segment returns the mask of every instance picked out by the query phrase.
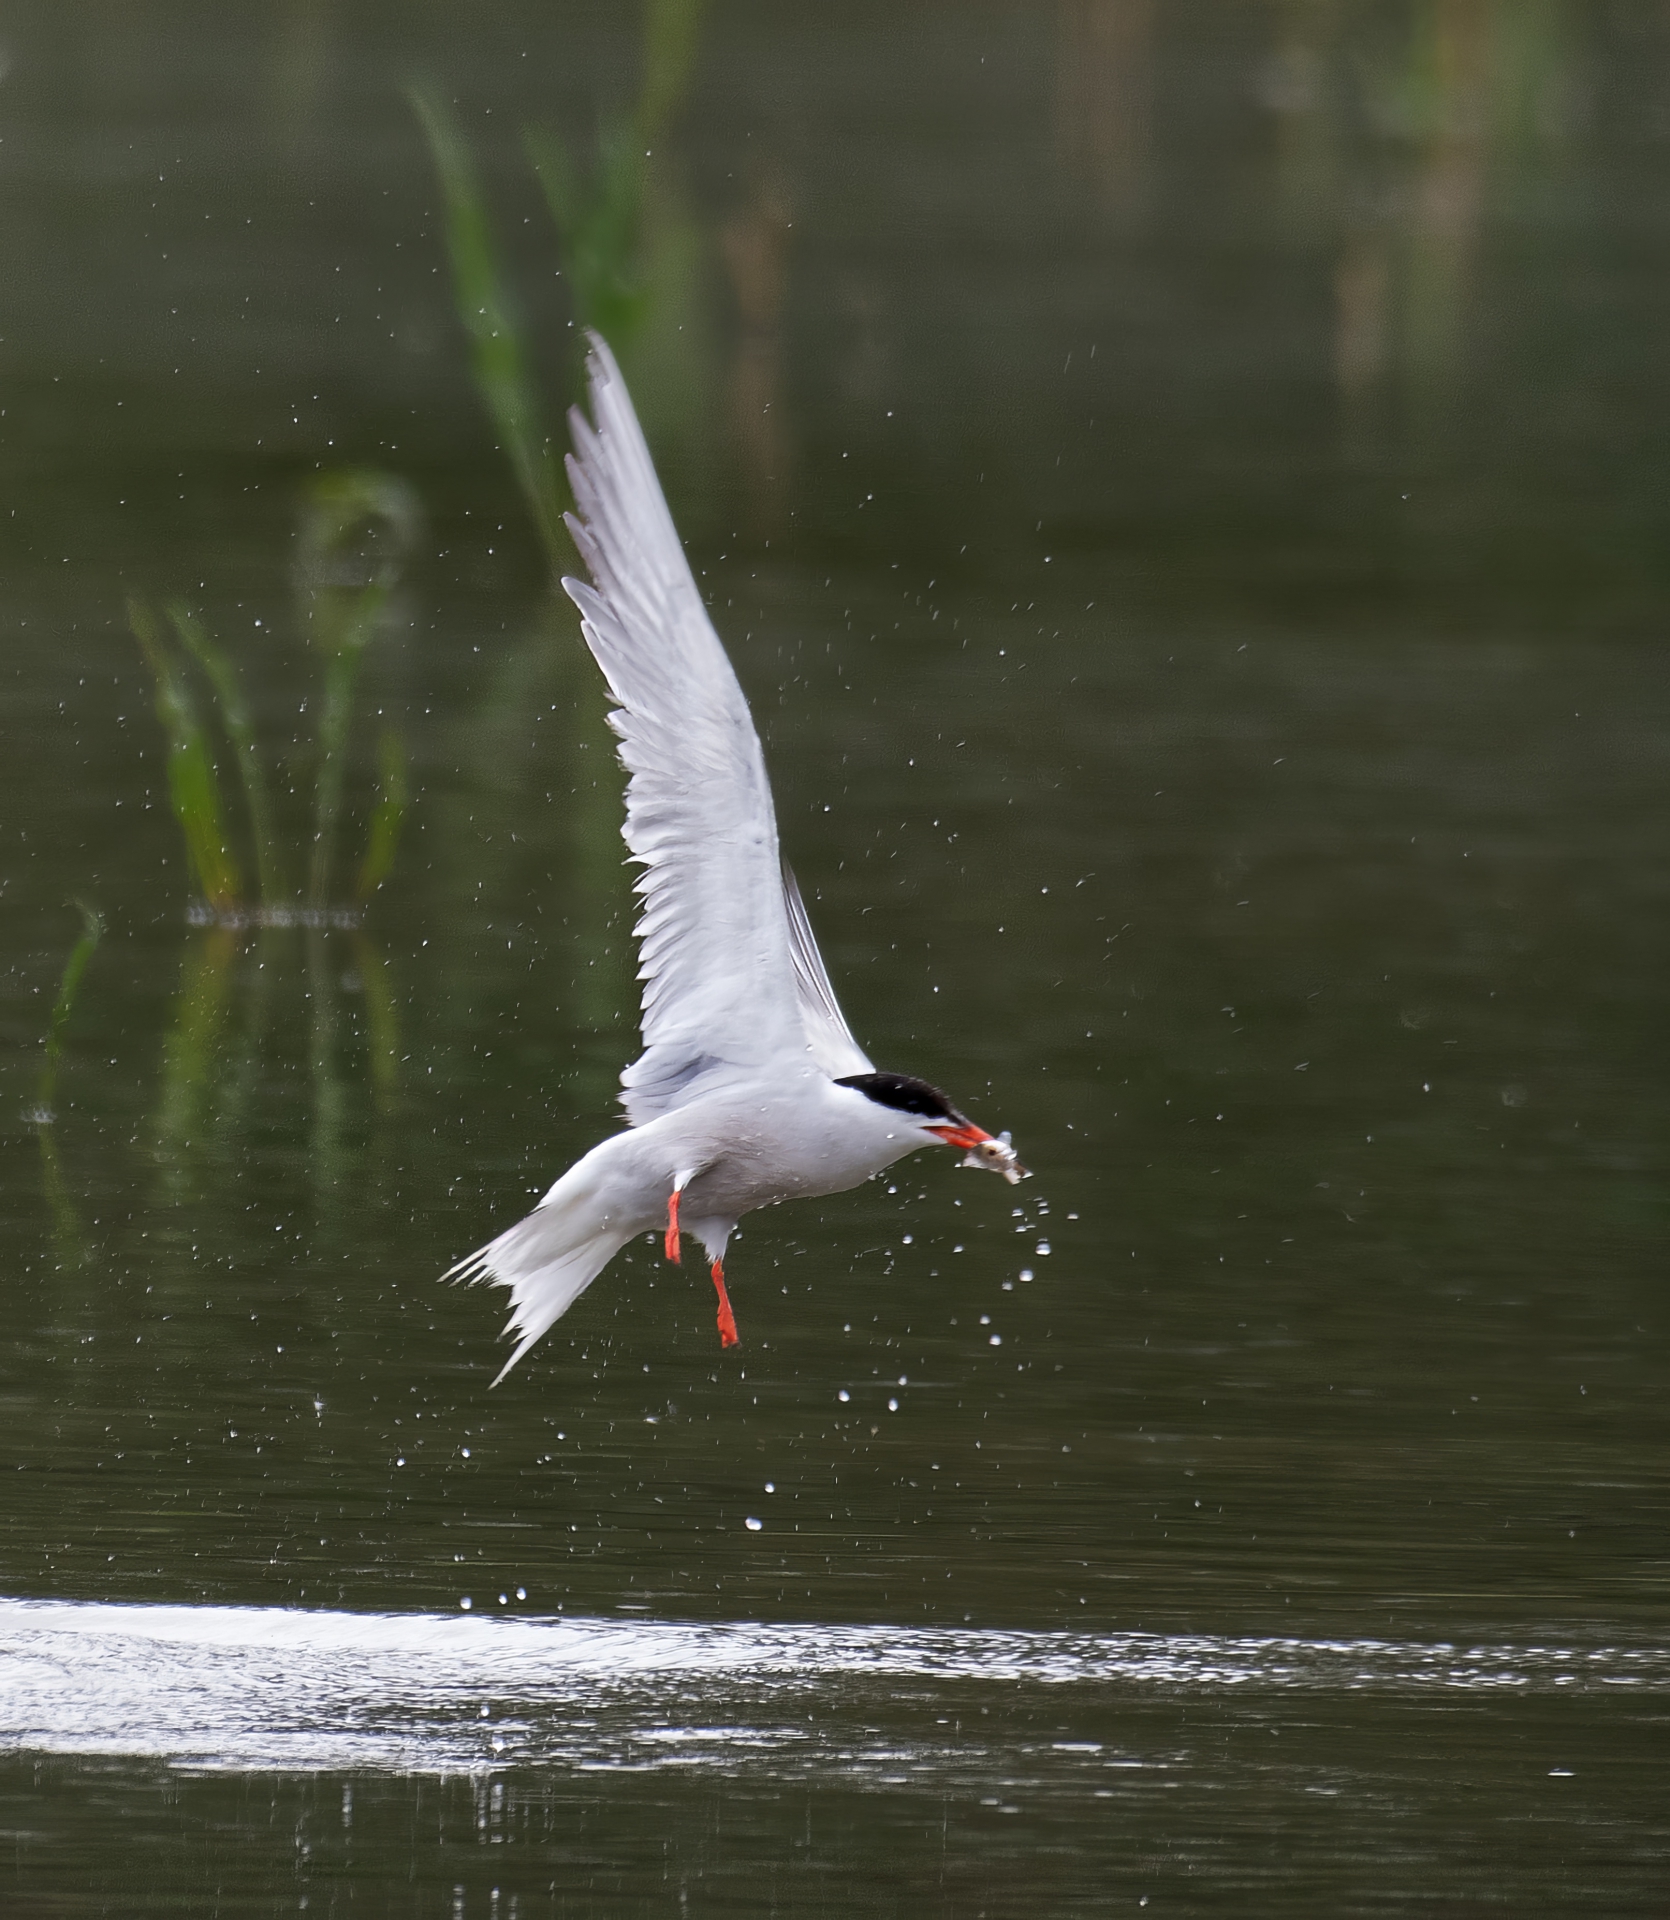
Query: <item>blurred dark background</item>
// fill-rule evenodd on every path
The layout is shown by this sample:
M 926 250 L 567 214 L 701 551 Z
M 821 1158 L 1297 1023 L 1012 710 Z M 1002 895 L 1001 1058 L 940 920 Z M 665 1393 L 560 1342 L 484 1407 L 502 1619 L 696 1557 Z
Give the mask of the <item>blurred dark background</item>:
M 792 541 L 795 552 L 1025 583 L 1041 564 L 1093 561 L 1129 604 L 1191 614 L 1486 630 L 1655 634 L 1664 596 L 1665 187 L 1670 161 L 1670 17 L 1652 0 L 1598 6 L 1483 0 L 1064 0 L 1060 6 L 710 7 L 647 182 L 658 313 L 640 360 L 691 538 Z M 543 371 L 559 389 L 571 376 L 556 236 L 521 147 L 524 126 L 555 124 L 582 147 L 636 98 L 643 61 L 639 16 L 619 6 L 358 6 L 303 3 L 252 8 L 17 5 L 7 16 L 1 180 L 7 247 L 4 353 L 8 568 L 116 563 L 143 576 L 177 546 L 216 542 L 224 564 L 281 537 L 294 481 L 317 463 L 376 460 L 410 473 L 472 563 L 511 580 L 533 568 L 470 385 L 437 231 L 437 191 L 403 87 L 428 79 L 451 101 L 479 161 Z

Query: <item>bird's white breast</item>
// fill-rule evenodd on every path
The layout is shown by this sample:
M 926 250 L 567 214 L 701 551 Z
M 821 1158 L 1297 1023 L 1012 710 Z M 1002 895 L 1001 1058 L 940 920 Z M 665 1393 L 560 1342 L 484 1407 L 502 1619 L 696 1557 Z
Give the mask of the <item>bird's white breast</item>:
M 833 1193 L 854 1187 L 926 1142 L 907 1117 L 880 1107 L 852 1089 L 836 1086 L 820 1074 L 807 1074 L 782 1083 L 734 1086 L 684 1107 L 638 1131 L 638 1139 L 665 1171 L 667 1192 L 679 1174 L 700 1167 L 687 1186 L 689 1211 L 733 1218 L 784 1199 Z

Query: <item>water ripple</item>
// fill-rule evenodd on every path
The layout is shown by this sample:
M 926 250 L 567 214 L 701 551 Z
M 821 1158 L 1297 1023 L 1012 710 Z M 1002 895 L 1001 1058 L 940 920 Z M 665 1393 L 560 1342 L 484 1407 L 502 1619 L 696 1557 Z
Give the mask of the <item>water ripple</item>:
M 942 1707 L 978 1684 L 1209 1693 L 1487 1692 L 1662 1688 L 1670 1678 L 1670 1649 L 1426 1644 L 1412 1642 L 1010 1632 L 878 1626 L 708 1624 L 593 1618 L 517 1619 L 0 1599 L 0 1750 L 148 1757 L 191 1768 L 346 1768 L 438 1772 L 540 1761 L 584 1768 L 737 1765 L 756 1755 L 782 1765 L 936 1774 L 964 1750 L 948 1739 L 888 1736 L 865 1720 L 912 1694 Z M 1139 1765 L 1095 1742 L 1049 1741 L 1037 1749 L 1057 1767 Z

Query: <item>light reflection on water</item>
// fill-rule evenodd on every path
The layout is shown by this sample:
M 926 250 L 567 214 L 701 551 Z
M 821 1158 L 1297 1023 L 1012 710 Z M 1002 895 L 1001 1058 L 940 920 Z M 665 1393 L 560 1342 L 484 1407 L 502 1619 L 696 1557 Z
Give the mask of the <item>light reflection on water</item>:
M 196 1770 L 357 1769 L 416 1773 L 536 1763 L 588 1768 L 751 1767 L 797 1775 L 828 1768 L 868 1775 L 902 1765 L 918 1784 L 944 1784 L 994 1764 L 989 1741 L 879 1737 L 900 1696 L 958 1713 L 1003 1690 L 1068 1689 L 1082 1706 L 1092 1688 L 1127 1695 L 1520 1693 L 1662 1687 L 1670 1677 L 1670 1650 L 1597 1646 L 1451 1646 L 1402 1641 L 1029 1632 L 567 1619 L 528 1620 L 219 1607 L 137 1606 L 11 1600 L 0 1602 L 0 1749 L 150 1759 Z M 1022 1740 L 1022 1765 L 1054 1775 L 1144 1764 L 1098 1740 Z

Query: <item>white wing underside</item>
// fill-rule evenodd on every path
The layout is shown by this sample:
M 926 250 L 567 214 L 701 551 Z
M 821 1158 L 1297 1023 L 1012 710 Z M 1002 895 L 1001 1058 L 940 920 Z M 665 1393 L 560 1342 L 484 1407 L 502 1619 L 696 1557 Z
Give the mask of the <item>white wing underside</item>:
M 772 799 L 761 747 L 739 684 L 700 599 L 623 381 L 606 345 L 594 335 L 587 371 L 595 429 L 576 408 L 570 416 L 575 451 L 567 463 L 579 512 L 567 522 L 595 584 L 563 580 L 618 708 L 610 717 L 629 776 L 623 833 L 638 876 L 643 1053 L 622 1075 L 623 1104 L 632 1125 L 641 1125 L 718 1085 L 759 1074 L 774 1078 L 807 1061 L 834 1078 L 871 1070 L 841 1015 L 792 875 L 780 860 Z
M 854 1038 L 842 1014 L 816 942 L 795 876 L 786 859 L 781 862 L 781 879 L 788 921 L 796 990 L 802 1021 L 815 1064 L 833 1080 L 874 1071 L 871 1063 Z

